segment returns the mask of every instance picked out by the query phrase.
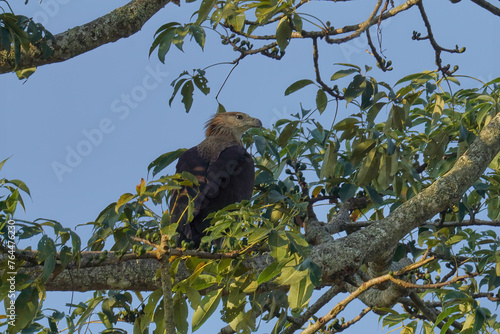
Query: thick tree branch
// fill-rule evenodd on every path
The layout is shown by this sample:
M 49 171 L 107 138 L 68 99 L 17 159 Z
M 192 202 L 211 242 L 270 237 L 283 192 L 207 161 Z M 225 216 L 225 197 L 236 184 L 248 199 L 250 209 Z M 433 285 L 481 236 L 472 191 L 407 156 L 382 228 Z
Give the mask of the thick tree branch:
M 500 8 L 499 8 L 484 0 L 471 0 L 472 2 L 489 11 L 495 15 L 500 16 Z
M 427 222 L 438 213 L 456 204 L 467 190 L 478 180 L 490 163 L 500 150 L 500 114 L 497 114 L 488 125 L 483 128 L 479 135 L 464 154 L 459 158 L 451 170 L 417 195 L 400 206 L 386 218 L 361 230 L 355 232 L 343 238 L 321 244 L 314 248 L 311 256 L 311 260 L 322 267 L 324 280 L 340 279 L 348 274 L 355 273 L 361 265 L 370 262 L 381 261 L 392 256 L 394 250 L 400 240 L 415 228 Z
M 56 43 L 49 41 L 48 44 L 52 49 L 52 53 L 48 58 L 43 58 L 41 50 L 32 46 L 28 52 L 22 52 L 20 63 L 15 69 L 14 54 L 13 50 L 8 55 L 6 51 L 0 51 L 0 74 L 33 67 L 65 61 L 101 46 L 130 36 L 138 32 L 147 21 L 157 12 L 170 2 L 169 0 L 133 0 L 126 5 L 116 9 L 109 13 L 95 20 L 81 26 L 75 27 L 65 32 L 55 35 Z

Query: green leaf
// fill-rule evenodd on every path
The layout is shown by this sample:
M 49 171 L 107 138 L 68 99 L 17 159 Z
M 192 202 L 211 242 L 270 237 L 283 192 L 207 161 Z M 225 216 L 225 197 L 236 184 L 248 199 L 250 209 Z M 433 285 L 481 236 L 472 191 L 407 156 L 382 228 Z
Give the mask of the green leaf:
M 359 185 L 367 185 L 378 175 L 380 162 L 380 155 L 377 149 L 373 148 L 368 154 L 362 164 L 357 176 L 357 180 Z
M 337 155 L 335 151 L 336 147 L 336 146 L 333 142 L 329 142 L 327 145 L 323 158 L 323 161 L 320 173 L 320 179 L 329 178 L 333 178 L 335 175 L 335 171 L 337 163 Z
M 308 79 L 304 79 L 297 81 L 290 85 L 285 91 L 285 96 L 290 94 L 304 87 L 314 83 L 312 80 Z
M 277 144 L 281 147 L 286 147 L 291 137 L 292 137 L 296 130 L 299 122 L 297 121 L 292 121 L 287 124 L 281 132 L 277 140 Z
M 153 173 L 152 171 L 153 176 L 154 176 L 173 162 L 178 159 L 179 156 L 187 150 L 183 148 L 181 148 L 181 149 L 163 154 L 150 163 L 148 167 L 148 172 L 152 170 L 153 168 Z
M 190 25 L 189 28 L 190 33 L 191 33 L 197 43 L 202 49 L 203 51 L 204 47 L 206 36 L 204 29 L 201 26 L 197 25 Z
M 193 101 L 193 96 L 194 88 L 193 81 L 188 80 L 184 85 L 181 90 L 182 99 L 181 101 L 185 106 L 186 114 L 190 111 Z
M 1 41 L 0 45 L 0 49 L 4 50 L 8 53 L 6 54 L 10 53 L 11 46 L 12 40 L 11 34 L 9 30 L 4 28 L 5 27 L 0 27 L 0 41 Z
M 163 32 L 158 37 L 159 41 L 160 40 L 158 48 L 158 56 L 159 60 L 163 63 L 165 63 L 165 57 L 169 50 L 173 39 L 175 34 L 175 33 L 174 29 L 169 29 Z
M 189 31 L 189 27 L 187 26 L 183 26 L 185 27 L 179 27 L 175 29 L 175 35 L 173 39 L 172 38 L 172 43 L 181 51 L 183 51 L 183 46 L 184 40 L 186 36 Z
M 486 314 L 485 309 L 481 308 L 483 307 L 478 307 L 476 310 L 475 315 L 473 329 L 473 333 L 479 333 L 483 326 L 486 319 Z
M 437 74 L 434 72 L 429 71 L 425 71 L 421 73 L 412 74 L 408 75 L 397 81 L 395 85 L 397 85 L 407 81 L 415 81 L 419 83 L 424 83 L 434 78 L 437 78 Z
M 216 113 L 225 113 L 226 111 L 225 107 L 220 103 L 218 103 L 218 105 Z
M 331 78 L 332 81 L 339 79 L 354 73 L 359 73 L 359 70 L 354 68 L 349 68 L 351 69 L 346 69 L 340 70 L 334 73 Z
M 326 108 L 328 101 L 328 99 L 326 94 L 322 88 L 318 89 L 316 97 L 316 104 L 317 108 L 320 113 L 321 114 Z
M 268 238 L 269 245 L 271 249 L 271 254 L 277 261 L 281 261 L 286 255 L 288 251 L 288 242 L 285 235 L 283 231 L 280 231 L 272 230 L 269 235 L 269 240 Z
M 365 77 L 360 74 L 358 74 L 354 76 L 353 80 L 348 86 L 345 90 L 344 94 L 346 102 L 350 102 L 352 101 L 356 98 L 361 95 L 364 90 L 366 86 L 366 81 Z
M 432 119 L 432 125 L 435 126 L 441 117 L 442 113 L 443 115 L 444 105 L 444 101 L 441 95 L 440 94 L 436 94 L 435 101 L 435 105 L 433 110 Z
M 348 67 L 350 67 L 357 70 L 357 72 L 361 73 L 361 67 L 358 66 L 353 64 L 345 63 L 334 63 L 334 65 L 338 65 Z
M 297 32 L 302 33 L 302 29 L 303 25 L 302 18 L 297 14 L 295 12 L 292 18 L 292 22 L 294 27 Z
M 31 196 L 30 193 L 29 189 L 26 184 L 23 181 L 15 179 L 13 180 L 9 180 L 5 182 L 8 183 L 9 183 L 14 185 L 24 192 Z M 2 166 L 3 165 L 0 165 L 0 170 Z M 5 159 L 4 162 L 6 161 Z
M 53 257 L 48 257 L 44 262 L 42 278 L 42 279 L 45 283 L 51 276 L 55 268 L 56 262 L 55 258 Z
M 38 244 L 37 248 L 38 252 L 37 256 L 39 263 L 41 263 L 48 259 L 48 258 L 53 257 L 56 255 L 56 249 L 54 241 L 46 235 L 43 235 Z
M 314 290 L 314 286 L 308 276 L 307 274 L 304 278 L 297 283 L 290 286 L 290 289 L 288 295 L 288 299 L 289 305 L 292 310 L 299 310 L 307 306 Z
M 126 194 L 122 194 L 116 204 L 115 210 L 118 214 L 120 208 L 125 204 L 127 203 L 135 197 L 135 195 L 130 193 L 124 193 Z
M 33 74 L 34 74 L 37 68 L 38 67 L 33 67 L 29 68 L 23 69 L 15 72 L 19 80 L 27 79 Z
M 322 270 L 320 266 L 315 263 L 311 261 L 309 261 L 309 276 L 311 281 L 314 286 L 319 287 L 321 284 L 322 274 Z
M 348 183 L 344 183 L 341 187 L 339 193 L 339 195 L 342 201 L 344 202 L 351 198 L 355 195 L 358 188 L 356 185 Z
M 231 22 L 233 26 L 236 31 L 241 31 L 243 30 L 246 17 L 244 12 L 237 14 L 231 21 Z
M 173 298 L 174 308 L 174 319 L 176 328 L 179 333 L 184 334 L 188 334 L 188 324 L 187 320 L 188 316 L 188 309 L 186 301 L 184 297 L 181 293 L 176 293 Z
M 144 315 L 141 320 L 140 327 L 140 333 L 144 333 L 146 329 L 151 323 L 153 320 L 154 314 L 157 307 L 157 305 L 163 294 L 162 290 L 160 289 L 159 289 L 154 291 L 149 295 L 148 300 L 144 308 Z
M 358 144 L 353 150 L 351 156 L 351 161 L 355 166 L 376 146 L 376 140 L 374 139 L 366 139 Z
M 272 279 L 277 276 L 281 272 L 281 268 L 278 262 L 273 262 L 272 264 L 267 267 L 260 273 L 258 277 L 257 282 L 259 285 L 268 281 Z
M 38 291 L 35 287 L 30 286 L 20 292 L 15 302 L 16 318 L 14 328 L 11 328 L 14 333 L 16 332 L 20 333 L 22 329 L 28 326 L 34 319 L 38 311 L 39 307 L 39 296 Z
M 276 40 L 280 49 L 285 51 L 285 49 L 289 43 L 290 37 L 291 39 L 292 30 L 287 16 L 285 16 L 279 21 L 276 32 Z
M 373 202 L 379 205 L 382 205 L 383 203 L 383 199 L 379 192 L 377 191 L 373 188 L 369 186 L 366 186 L 365 188 Z
M 208 16 L 212 9 L 216 6 L 217 0 L 203 0 L 198 11 L 198 17 L 195 23 L 197 25 L 198 25 L 205 21 L 208 17 Z
M 208 84 L 208 81 L 204 75 L 198 74 L 193 77 L 193 79 L 194 83 L 199 90 L 205 95 L 209 94 L 210 90 L 210 89 L 207 84 Z
M 221 300 L 223 288 L 220 289 L 211 291 L 206 295 L 203 298 L 199 306 L 194 312 L 192 320 L 192 328 L 193 332 L 199 329 L 210 317 L 213 314 Z
M 6 161 L 11 157 L 7 158 L 0 162 L 0 170 L 1 170 L 6 162 Z

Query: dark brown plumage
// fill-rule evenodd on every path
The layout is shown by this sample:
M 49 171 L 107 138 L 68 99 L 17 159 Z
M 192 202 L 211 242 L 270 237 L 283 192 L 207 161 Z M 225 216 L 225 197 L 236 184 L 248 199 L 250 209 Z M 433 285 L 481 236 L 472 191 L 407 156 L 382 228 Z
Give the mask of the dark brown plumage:
M 241 144 L 241 135 L 251 127 L 262 127 L 261 121 L 246 114 L 238 112 L 219 113 L 208 121 L 206 127 L 206 139 L 196 146 L 188 150 L 181 155 L 176 166 L 176 172 L 180 173 L 184 171 L 191 172 L 198 180 L 200 186 L 196 188 L 186 187 L 173 193 L 170 202 L 171 219 L 173 223 L 179 222 L 177 230 L 178 234 L 177 247 L 181 246 L 182 241 L 193 242 L 195 249 L 199 247 L 201 239 L 204 235 L 204 231 L 210 224 L 210 220 L 206 218 L 208 214 L 219 210 L 228 205 L 251 198 L 254 184 L 254 164 L 252 158 Z M 188 223 L 186 208 L 189 203 L 189 196 L 194 200 L 194 219 Z

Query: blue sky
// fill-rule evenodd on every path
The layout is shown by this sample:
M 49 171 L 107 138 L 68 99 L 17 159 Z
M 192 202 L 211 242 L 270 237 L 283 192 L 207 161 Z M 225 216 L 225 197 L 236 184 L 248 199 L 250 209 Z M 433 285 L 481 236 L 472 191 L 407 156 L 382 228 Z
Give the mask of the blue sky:
M 133 192 L 142 177 L 147 178 L 147 165 L 160 154 L 182 147 L 192 147 L 203 139 L 203 124 L 216 110 L 215 94 L 231 68 L 227 65 L 214 66 L 207 73 L 212 93 L 206 97 L 198 93 L 190 113 L 186 114 L 178 97 L 169 108 L 168 103 L 172 90 L 170 84 L 181 72 L 236 58 L 231 49 L 222 47 L 216 34 L 208 32 L 205 52 L 193 43 L 185 43 L 185 54 L 174 48 L 167 56 L 165 64 L 161 64 L 154 54 L 149 59 L 148 54 L 155 30 L 162 24 L 169 21 L 187 22 L 196 5 L 183 3 L 181 7 L 170 4 L 151 19 L 140 32 L 133 36 L 102 47 L 65 62 L 40 67 L 28 81 L 23 83 L 13 73 L 0 75 L 1 110 L 0 160 L 11 157 L 2 170 L 2 177 L 24 180 L 31 189 L 32 198 L 26 200 L 27 212 L 18 211 L 18 218 L 31 220 L 41 217 L 54 219 L 69 227 L 94 220 L 102 209 L 126 192 Z M 284 58 L 279 62 L 259 56 L 248 57 L 234 71 L 218 99 L 227 109 L 245 112 L 261 119 L 265 127 L 270 127 L 274 121 L 298 111 L 300 101 L 307 107 L 314 107 L 315 89 L 306 89 L 285 98 L 283 93 L 287 86 L 299 79 L 314 78 L 310 41 L 293 41 Z M 427 11 L 439 43 L 444 47 L 467 46 L 466 54 L 459 55 L 444 55 L 444 62 L 461 65 L 459 73 L 489 80 L 500 76 L 498 61 L 498 19 L 465 0 L 454 6 L 448 1 L 426 1 Z M 341 46 L 330 46 L 320 43 L 320 59 L 325 79 L 339 68 L 332 63 L 352 63 L 362 66 L 366 64 L 375 68 L 370 74 L 378 80 L 394 84 L 399 78 L 411 73 L 435 69 L 433 52 L 426 41 L 416 42 L 410 39 L 413 29 L 425 33 L 416 7 L 383 24 L 383 47 L 395 70 L 387 74 L 377 70 L 374 61 L 366 51 L 366 42 L 363 37 Z M 92 20 L 127 2 L 123 1 L 104 2 L 100 1 L 45 0 L 41 3 L 32 0 L 26 7 L 21 0 L 11 3 L 16 13 L 33 17 L 55 34 Z M 371 9 L 362 7 L 367 3 L 374 5 L 375 1 L 357 1 L 351 3 L 311 2 L 311 6 L 325 21 L 330 20 L 335 27 L 354 23 L 367 17 Z M 322 118 L 330 122 L 334 109 L 331 103 Z M 80 228 L 76 230 L 85 239 L 90 229 Z M 355 111 L 348 108 L 340 111 L 342 116 Z M 54 168 L 62 165 L 68 166 L 63 173 Z M 357 314 L 361 308 L 356 308 L 352 314 Z

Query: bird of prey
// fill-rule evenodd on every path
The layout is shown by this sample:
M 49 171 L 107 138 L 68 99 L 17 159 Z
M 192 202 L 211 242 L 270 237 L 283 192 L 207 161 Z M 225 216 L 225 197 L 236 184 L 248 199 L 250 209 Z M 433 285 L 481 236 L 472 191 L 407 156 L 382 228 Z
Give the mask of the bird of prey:
M 206 123 L 206 139 L 196 146 L 189 149 L 180 156 L 176 168 L 176 173 L 188 172 L 194 175 L 199 183 L 199 187 L 185 187 L 172 193 L 169 205 L 171 214 L 171 221 L 178 224 L 177 231 L 178 235 L 177 246 L 181 247 L 183 241 L 192 242 L 195 248 L 199 248 L 202 237 L 205 236 L 204 230 L 210 225 L 210 219 L 206 219 L 207 215 L 217 211 L 230 204 L 250 199 L 253 191 L 255 173 L 253 159 L 242 145 L 241 138 L 244 132 L 253 127 L 262 127 L 261 120 L 240 112 L 228 112 L 217 114 Z M 193 221 L 188 221 L 187 207 L 190 201 L 189 196 L 194 202 Z

